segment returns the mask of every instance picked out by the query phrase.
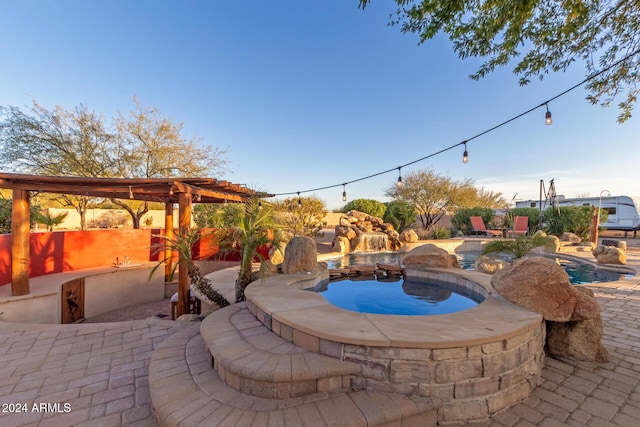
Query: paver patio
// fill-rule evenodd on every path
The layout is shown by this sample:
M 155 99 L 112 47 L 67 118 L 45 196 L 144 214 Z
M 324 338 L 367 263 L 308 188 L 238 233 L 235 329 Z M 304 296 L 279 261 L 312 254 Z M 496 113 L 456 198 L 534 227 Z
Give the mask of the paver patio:
M 154 318 L 122 322 L 63 325 L 22 324 L 0 322 L 0 422 L 3 427 L 36 425 L 59 426 L 73 425 L 108 426 L 114 425 L 149 426 L 157 425 L 152 411 L 147 382 L 148 366 L 153 349 L 167 337 L 192 324 Z M 590 286 L 601 305 L 604 325 L 604 342 L 610 352 L 610 363 L 600 364 L 546 358 L 542 383 L 527 400 L 495 416 L 484 424 L 499 426 L 637 426 L 640 422 L 640 276 L 628 280 Z M 138 308 L 142 316 L 166 310 L 168 314 L 168 301 L 163 301 L 154 306 L 145 305 Z M 628 265 L 640 267 L 640 250 L 629 249 Z M 127 318 L 137 317 L 134 311 L 127 310 Z M 115 320 L 119 314 L 112 313 L 109 320 Z M 33 404 L 59 404 L 40 407 Z M 16 412 L 19 406 L 27 411 Z

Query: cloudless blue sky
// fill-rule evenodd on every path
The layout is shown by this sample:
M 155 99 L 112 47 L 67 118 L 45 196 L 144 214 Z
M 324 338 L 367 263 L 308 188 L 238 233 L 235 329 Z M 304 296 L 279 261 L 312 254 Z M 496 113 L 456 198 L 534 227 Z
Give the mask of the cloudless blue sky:
M 228 149 L 229 170 L 220 178 L 274 193 L 302 192 L 302 196 L 317 195 L 332 209 L 343 205 L 341 184 L 411 162 L 476 135 L 559 94 L 585 78 L 584 68 L 578 63 L 566 73 L 553 74 L 520 88 L 510 65 L 477 82 L 467 78 L 481 64 L 479 59 L 460 60 L 442 35 L 420 46 L 416 35 L 403 35 L 397 27 L 387 27 L 389 13 L 395 10 L 392 0 L 375 0 L 363 11 L 356 0 L 201 1 L 101 0 L 0 0 L 0 105 L 29 109 L 33 100 L 49 108 L 59 105 L 70 110 L 81 103 L 108 118 L 133 109 L 133 96 L 184 126 L 185 137 L 198 136 L 207 144 Z M 548 104 L 555 123 L 545 127 L 543 108 L 468 143 L 469 163 L 462 164 L 462 146 L 402 169 L 403 173 L 427 168 L 457 180 L 472 178 L 478 187 L 502 193 L 506 199 L 538 199 L 539 181 L 555 179 L 557 194 L 598 196 L 605 189 L 616 195 L 639 196 L 638 137 L 640 129 L 640 110 L 624 125 L 616 124 L 617 109 L 589 105 L 582 87 Z M 384 189 L 396 183 L 396 171 L 346 186 L 348 198 L 374 198 L 385 202 Z M 304 191 L 337 184 L 336 188 L 310 193 Z

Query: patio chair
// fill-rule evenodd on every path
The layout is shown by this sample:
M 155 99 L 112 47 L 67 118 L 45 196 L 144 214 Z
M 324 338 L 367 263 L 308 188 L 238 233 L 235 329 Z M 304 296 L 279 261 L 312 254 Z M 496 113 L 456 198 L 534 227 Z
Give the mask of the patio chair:
M 528 216 L 515 216 L 513 223 L 513 229 L 508 231 L 507 233 L 509 237 L 512 235 L 526 235 L 528 232 Z
M 470 217 L 472 228 L 472 232 L 475 232 L 476 235 L 482 234 L 483 235 L 490 235 L 496 237 L 496 236 L 501 237 L 502 235 L 502 230 L 497 230 L 487 229 L 481 216 L 472 216 Z

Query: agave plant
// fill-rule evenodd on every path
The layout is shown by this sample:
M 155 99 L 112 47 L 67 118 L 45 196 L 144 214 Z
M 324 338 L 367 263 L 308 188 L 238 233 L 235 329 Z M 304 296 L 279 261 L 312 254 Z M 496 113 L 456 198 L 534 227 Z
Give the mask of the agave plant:
M 216 304 L 220 307 L 224 307 L 231 304 L 218 290 L 214 288 L 210 280 L 206 279 L 192 259 L 192 248 L 202 237 L 202 232 L 196 228 L 185 233 L 181 233 L 173 237 L 169 237 L 162 235 L 153 235 L 161 240 L 154 248 L 155 252 L 164 254 L 166 249 L 176 252 L 186 261 L 187 273 L 191 284 L 199 292 L 204 295 L 212 302 Z M 159 267 L 170 261 L 170 257 L 163 257 L 150 273 L 150 278 Z M 178 266 L 174 264 L 172 275 Z
M 266 258 L 259 252 L 259 248 L 274 245 L 278 246 L 281 241 L 281 227 L 277 221 L 273 207 L 269 204 L 263 203 L 257 198 L 247 200 L 244 205 L 245 209 L 239 215 L 234 225 L 219 230 L 219 245 L 223 252 L 227 253 L 240 250 L 241 254 L 241 261 L 239 275 L 235 285 L 235 292 L 236 302 L 245 301 L 244 289 L 252 282 L 266 274 Z M 260 268 L 258 272 L 253 272 L 253 263 L 256 259 L 260 262 Z
M 547 239 L 545 236 L 538 234 L 534 234 L 533 236 L 519 235 L 514 238 L 516 239 L 497 239 L 492 241 L 483 248 L 482 254 L 495 253 L 500 253 L 511 254 L 516 258 L 520 258 L 531 252 L 534 248 L 544 246 L 547 244 Z

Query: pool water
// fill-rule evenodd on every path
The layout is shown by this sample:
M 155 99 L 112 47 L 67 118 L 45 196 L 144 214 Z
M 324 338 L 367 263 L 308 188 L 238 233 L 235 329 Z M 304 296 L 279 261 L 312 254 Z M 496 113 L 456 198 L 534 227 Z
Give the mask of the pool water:
M 605 269 L 598 268 L 590 264 L 573 261 L 561 258 L 555 258 L 567 273 L 572 284 L 584 284 L 617 281 L 632 277 L 631 273 L 623 273 Z M 395 252 L 380 252 L 376 253 L 352 253 L 339 258 L 332 259 L 327 261 L 329 269 L 334 269 L 341 268 L 345 266 L 381 263 L 390 264 L 400 264 L 402 255 Z M 468 270 L 473 270 L 475 260 L 481 253 L 471 251 L 456 254 L 461 268 Z M 502 256 L 501 258 L 508 261 L 512 260 L 507 256 Z
M 396 315 L 436 315 L 453 313 L 474 307 L 483 300 L 483 296 L 459 293 L 453 290 L 444 283 L 426 283 L 414 280 L 377 281 L 374 277 L 366 280 L 346 279 L 322 283 L 311 289 L 319 293 L 332 304 L 343 309 L 362 313 Z

